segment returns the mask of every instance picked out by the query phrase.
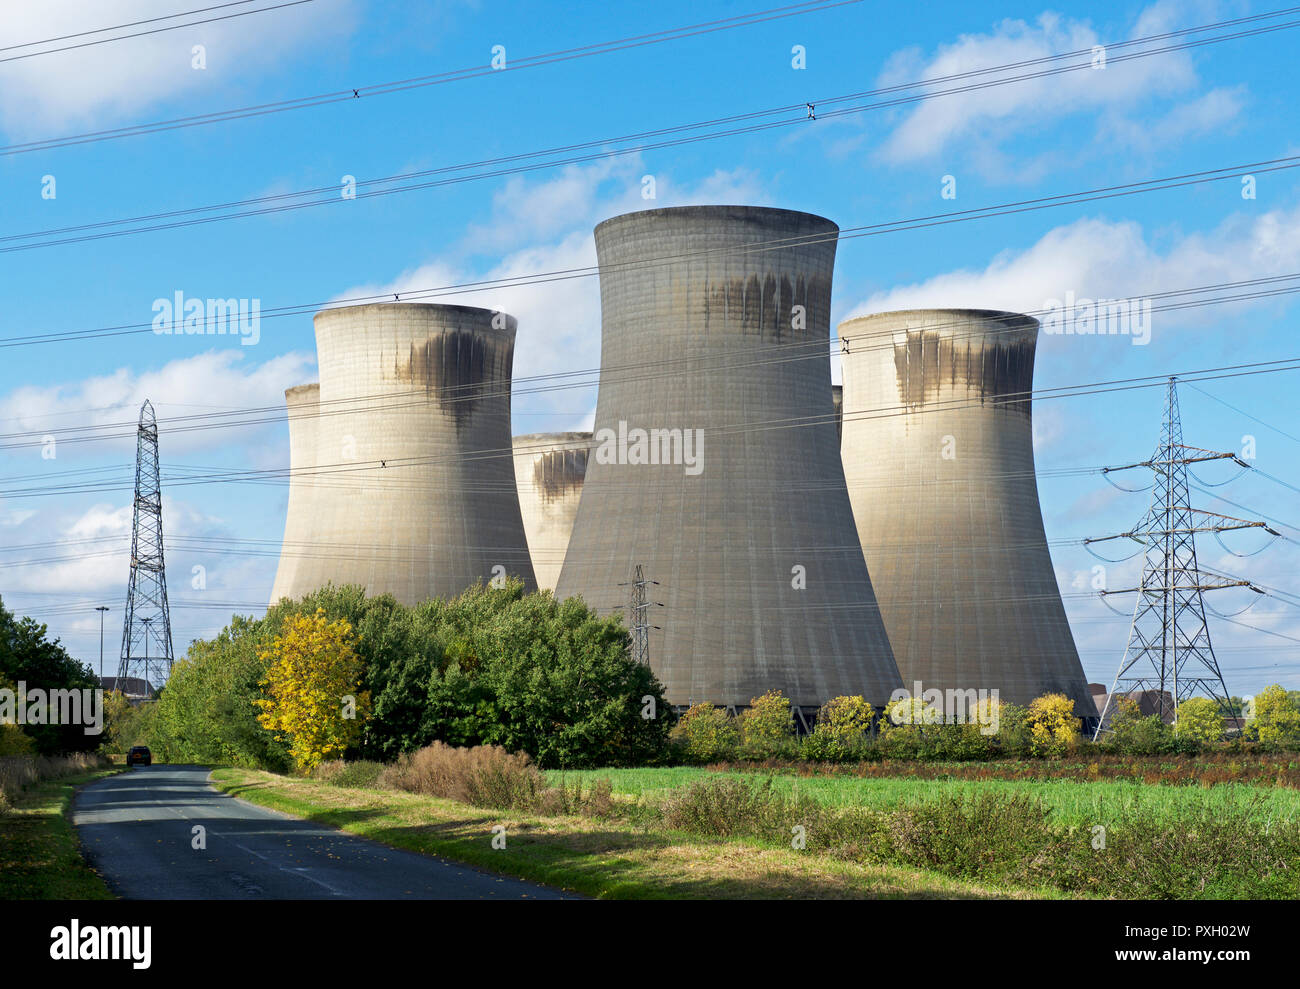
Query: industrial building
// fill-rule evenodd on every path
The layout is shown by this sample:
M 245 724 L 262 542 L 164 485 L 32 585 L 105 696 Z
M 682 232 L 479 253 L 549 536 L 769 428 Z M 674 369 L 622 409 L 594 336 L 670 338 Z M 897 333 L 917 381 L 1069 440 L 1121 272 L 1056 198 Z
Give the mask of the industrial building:
M 1038 321 L 1025 315 L 988 310 L 936 309 L 883 313 L 848 320 L 840 325 L 843 396 L 842 456 L 861 542 L 900 673 L 909 690 L 917 680 L 927 689 L 998 689 L 1001 700 L 1022 705 L 1047 692 L 1060 692 L 1075 700 L 1075 714 L 1088 719 L 1096 715 L 1059 592 L 1044 531 L 1037 490 L 1032 439 L 1031 396 Z
M 862 695 L 879 706 L 901 685 L 856 534 L 836 437 L 828 351 L 831 282 L 838 227 L 823 217 L 785 210 L 738 206 L 695 206 L 634 212 L 604 221 L 595 228 L 602 311 L 601 368 L 593 443 L 574 528 L 556 590 L 558 597 L 579 595 L 603 614 L 625 612 L 638 564 L 648 582 L 649 661 L 675 706 L 703 702 L 740 707 L 767 690 L 781 689 L 803 716 L 836 695 Z
M 285 597 L 295 598 L 306 592 L 294 590 L 302 586 L 298 579 L 298 570 L 303 560 L 311 555 L 313 541 L 322 539 L 324 534 L 317 531 L 316 516 L 311 503 L 317 480 L 312 474 L 316 466 L 320 384 L 312 383 L 288 388 L 285 393 L 290 449 L 290 476 L 285 528 L 279 564 L 270 600 L 273 604 Z
M 588 432 L 529 434 L 514 437 L 514 469 L 523 523 L 535 576 L 539 590 L 554 591 L 572 531 L 587 467 L 592 434 Z
M 393 303 L 327 309 L 315 314 L 315 324 L 320 380 L 313 466 L 300 475 L 308 494 L 291 501 L 285 532 L 307 547 L 292 564 L 282 559 L 283 580 L 276 580 L 276 596 L 299 597 L 329 583 L 362 585 L 371 594 L 391 593 L 405 605 L 457 594 L 476 583 L 518 576 L 529 590 L 536 588 L 516 491 L 510 428 L 510 392 L 516 320 L 503 313 L 465 306 Z M 299 420 L 304 468 L 311 443 Z

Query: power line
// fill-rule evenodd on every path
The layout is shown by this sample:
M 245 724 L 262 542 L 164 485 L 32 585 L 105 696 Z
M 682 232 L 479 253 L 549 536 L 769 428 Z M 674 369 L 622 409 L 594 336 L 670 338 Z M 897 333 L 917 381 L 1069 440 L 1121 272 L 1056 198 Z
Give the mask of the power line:
M 806 2 L 620 39 L 509 60 L 503 70 L 479 65 L 439 73 L 220 111 L 0 147 L 0 157 L 204 125 L 354 100 L 548 64 L 671 41 L 849 5 L 862 0 L 814 0 Z M 1282 16 L 1285 10 L 1238 20 L 1243 22 Z M 1188 30 L 1199 31 L 1239 23 L 1232 21 Z
M 323 187 L 98 222 L 2 236 L 0 253 L 11 253 L 245 218 L 465 183 L 617 157 L 801 124 L 810 120 L 805 108 L 811 105 L 826 106 L 858 98 L 861 94 L 849 94 L 806 103 L 751 112 L 712 120 L 561 147 L 357 181 L 351 196 L 344 197 L 339 186 Z M 1051 75 L 1093 68 L 1091 61 L 1044 71 L 881 102 L 820 111 L 820 120 L 849 115 Z M 748 120 L 795 111 L 795 117 L 610 150 L 609 144 Z M 1239 34 L 1113 57 L 1112 63 L 1238 38 Z M 491 169 L 487 167 L 591 148 L 601 148 L 595 152 L 524 165 Z M 1241 33 L 1254 34 L 1300 26 L 1300 19 Z M 436 175 L 447 177 L 417 182 L 408 181 Z M 33 243 L 16 243 L 44 238 Z M 294 202 L 312 196 L 323 197 Z
M 605 265 L 606 271 L 665 265 L 702 257 L 745 255 L 970 221 L 1207 183 L 1236 177 L 1245 172 L 1270 172 L 1300 167 L 1300 155 L 1296 155 L 1076 192 L 883 223 L 840 228 L 836 234 L 779 238 L 737 248 L 721 247 Z M 361 296 L 346 299 L 278 307 L 261 311 L 260 318 L 278 318 L 313 311 L 368 303 L 424 300 L 452 294 L 461 294 L 570 280 L 597 275 L 601 267 L 590 266 L 411 290 L 404 293 Z M 154 321 L 0 338 L 0 347 L 8 347 L 154 332 Z M 1285 294 L 1293 290 L 1281 289 L 1274 294 Z
M 261 8 L 222 15 L 103 39 L 94 40 L 36 52 L 32 52 L 0 58 L 0 64 L 56 53 L 82 49 L 109 43 L 171 31 L 182 28 L 217 22 L 314 2 L 314 0 L 284 0 L 284 2 Z M 189 15 L 181 13 L 134 23 L 141 24 Z M 108 31 L 116 28 L 106 28 L 64 37 L 69 38 Z M 44 42 L 33 42 L 9 47 L 0 51 L 48 43 Z M 203 9 L 213 10 L 240 4 L 231 3 Z M 54 42 L 63 39 L 47 39 Z
M 12 51 L 21 48 L 50 44 L 65 40 L 153 23 L 236 6 L 245 6 L 253 0 L 235 0 L 230 2 L 183 12 L 114 25 L 108 27 L 78 32 L 35 41 L 0 47 L 0 52 Z

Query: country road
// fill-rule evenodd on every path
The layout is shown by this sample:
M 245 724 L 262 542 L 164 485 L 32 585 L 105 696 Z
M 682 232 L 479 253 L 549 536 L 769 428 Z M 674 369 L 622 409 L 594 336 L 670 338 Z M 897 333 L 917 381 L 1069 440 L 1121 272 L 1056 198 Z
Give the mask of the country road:
M 398 850 L 336 830 L 262 808 L 220 793 L 208 784 L 206 766 L 142 766 L 83 787 L 74 800 L 72 819 L 88 862 L 104 877 L 114 892 L 127 899 L 564 899 L 564 892 L 524 881 L 502 877 L 436 858 Z M 195 825 L 203 827 L 206 848 L 194 849 Z

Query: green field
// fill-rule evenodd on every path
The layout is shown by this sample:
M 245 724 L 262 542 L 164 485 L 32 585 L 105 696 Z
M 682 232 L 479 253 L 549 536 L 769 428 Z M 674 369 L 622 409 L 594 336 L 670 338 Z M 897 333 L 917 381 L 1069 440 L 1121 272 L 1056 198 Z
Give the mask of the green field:
M 956 795 L 1029 793 L 1052 810 L 1052 819 L 1063 826 L 1100 824 L 1120 814 L 1146 810 L 1161 818 L 1181 817 L 1207 810 L 1243 812 L 1257 822 L 1300 819 L 1300 790 L 1229 783 L 1207 787 L 1183 785 L 1154 785 L 1122 781 L 1077 782 L 1066 780 L 1029 781 L 885 778 L 869 779 L 842 775 L 804 776 L 788 773 L 717 771 L 695 767 L 549 771 L 547 780 L 554 784 L 563 779 L 570 783 L 609 779 L 615 794 L 644 797 L 653 802 L 674 789 L 706 776 L 732 775 L 755 783 L 771 777 L 777 793 L 804 796 L 833 807 L 859 806 L 879 810 L 926 802 L 942 795 Z

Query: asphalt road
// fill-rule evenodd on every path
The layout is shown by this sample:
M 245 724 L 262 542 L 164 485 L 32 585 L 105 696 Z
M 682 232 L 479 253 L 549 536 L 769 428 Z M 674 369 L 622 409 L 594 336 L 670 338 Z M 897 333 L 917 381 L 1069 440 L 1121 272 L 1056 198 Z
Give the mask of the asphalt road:
M 118 895 L 130 899 L 552 899 L 566 896 L 560 891 L 511 878 L 502 877 L 436 858 L 403 851 L 247 803 L 220 793 L 207 784 L 207 767 L 167 766 L 138 767 L 81 788 L 73 805 L 73 821 L 87 859 Z M 195 824 L 205 828 L 206 849 L 192 848 Z

